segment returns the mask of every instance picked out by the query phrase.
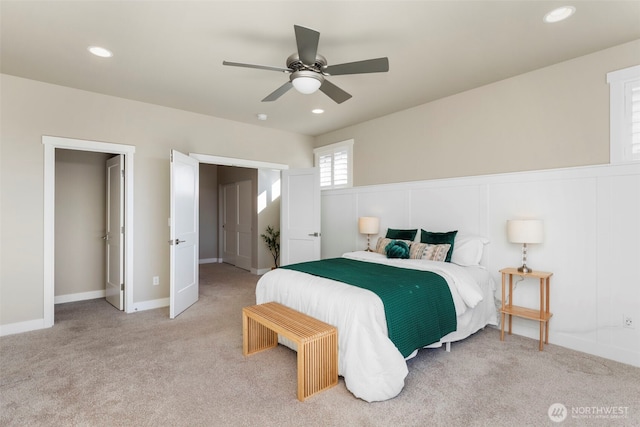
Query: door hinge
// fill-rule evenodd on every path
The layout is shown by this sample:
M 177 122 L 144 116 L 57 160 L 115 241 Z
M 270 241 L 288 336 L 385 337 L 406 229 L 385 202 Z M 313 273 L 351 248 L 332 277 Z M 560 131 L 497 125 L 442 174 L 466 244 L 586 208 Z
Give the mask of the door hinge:
M 124 234 L 124 226 L 121 226 L 121 234 Z
M 122 171 L 121 169 L 121 174 L 122 178 L 125 178 L 125 173 L 124 168 Z
M 124 283 L 122 283 L 121 286 L 121 291 L 124 291 Z

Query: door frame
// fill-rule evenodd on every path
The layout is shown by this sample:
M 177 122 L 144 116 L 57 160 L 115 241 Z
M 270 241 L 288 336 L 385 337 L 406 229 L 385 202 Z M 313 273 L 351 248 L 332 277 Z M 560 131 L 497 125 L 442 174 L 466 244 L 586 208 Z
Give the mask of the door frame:
M 125 277 L 125 312 L 130 313 L 134 311 L 133 296 L 133 276 L 134 257 L 133 246 L 134 224 L 133 204 L 134 196 L 134 160 L 135 146 L 94 141 L 50 136 L 42 136 L 42 143 L 44 147 L 44 265 L 43 292 L 43 316 L 44 328 L 54 326 L 55 262 L 55 149 L 61 149 L 118 154 L 123 154 L 125 159 L 125 206 L 124 210 L 125 224 L 125 238 L 124 243 L 125 257 L 124 261 Z
M 210 164 L 225 166 L 230 166 L 247 168 L 258 169 L 267 169 L 284 170 L 289 169 L 289 166 L 285 164 L 274 163 L 236 158 L 224 157 L 190 152 L 189 156 L 197 159 L 199 163 Z
M 210 164 L 224 166 L 229 166 L 256 169 L 289 170 L 289 165 L 284 164 L 267 162 L 243 159 L 217 156 L 198 153 L 191 153 L 190 151 L 189 156 L 196 159 L 202 164 Z M 219 259 L 222 259 L 220 252 L 219 255 Z M 218 197 L 218 209 L 220 201 Z M 280 199 L 280 203 L 282 203 L 282 199 Z M 219 235 L 219 242 L 221 241 Z

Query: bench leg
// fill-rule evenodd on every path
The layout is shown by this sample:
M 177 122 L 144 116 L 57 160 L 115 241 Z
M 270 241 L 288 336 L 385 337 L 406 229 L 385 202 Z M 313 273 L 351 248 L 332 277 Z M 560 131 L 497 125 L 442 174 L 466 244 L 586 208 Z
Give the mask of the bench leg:
M 338 371 L 337 336 L 334 332 L 319 339 L 306 342 L 299 345 L 297 357 L 298 370 L 297 374 L 298 378 L 298 390 L 297 394 L 298 400 L 303 401 L 312 395 L 338 384 Z
M 254 353 L 278 346 L 277 333 L 271 330 L 248 316 L 243 311 L 243 355 L 247 356 Z

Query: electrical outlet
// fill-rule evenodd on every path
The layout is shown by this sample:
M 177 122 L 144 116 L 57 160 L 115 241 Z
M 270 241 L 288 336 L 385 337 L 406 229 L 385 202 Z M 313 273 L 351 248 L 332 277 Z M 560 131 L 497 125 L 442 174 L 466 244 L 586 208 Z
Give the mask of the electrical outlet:
M 623 327 L 627 328 L 634 329 L 634 324 L 633 319 L 631 316 L 623 314 Z
M 154 276 L 153 279 L 153 285 L 159 285 L 160 281 L 159 282 L 159 278 L 158 276 Z

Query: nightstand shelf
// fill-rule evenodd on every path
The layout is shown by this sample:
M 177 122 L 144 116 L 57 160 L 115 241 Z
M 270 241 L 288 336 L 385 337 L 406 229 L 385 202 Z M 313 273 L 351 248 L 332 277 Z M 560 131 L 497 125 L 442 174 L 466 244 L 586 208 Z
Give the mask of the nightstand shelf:
M 501 317 L 501 341 L 504 341 L 504 333 L 506 316 L 508 316 L 508 334 L 512 334 L 512 317 L 514 316 L 537 321 L 540 323 L 540 333 L 539 350 L 542 351 L 544 344 L 548 344 L 549 332 L 549 320 L 553 315 L 550 311 L 549 289 L 550 285 L 550 278 L 554 273 L 538 271 L 534 271 L 526 273 L 520 272 L 515 268 L 506 268 L 499 271 L 502 275 L 502 296 Z M 535 278 L 539 279 L 540 289 L 540 309 L 534 309 L 513 305 L 513 275 L 519 276 L 523 278 Z M 509 284 L 508 302 L 507 299 L 506 288 L 507 276 Z

